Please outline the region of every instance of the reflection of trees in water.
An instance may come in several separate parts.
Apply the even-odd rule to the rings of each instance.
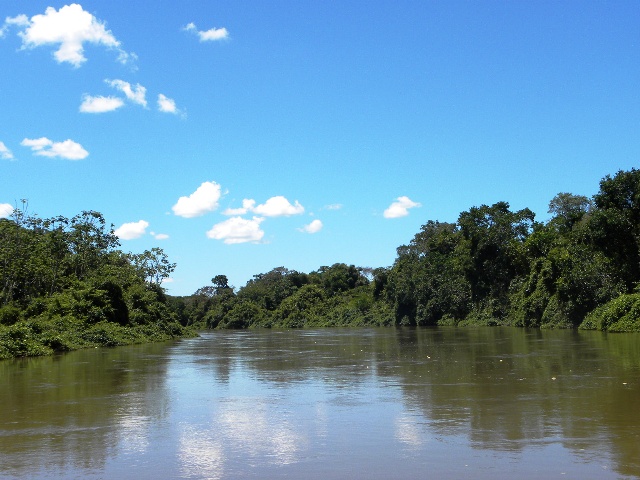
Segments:
[[[167,346],[150,345],[142,347],[127,347],[112,349],[86,350],[50,357],[11,360],[0,363],[0,448],[3,474],[38,477],[38,471],[45,471],[50,474],[71,469],[93,470],[102,468],[110,456],[116,454],[116,449],[121,448],[138,451],[148,448],[148,430],[150,425],[167,414],[167,397],[162,393],[166,366],[165,358],[159,355]]]
[[[421,411],[426,419],[427,436],[445,437],[464,434],[475,448],[518,452],[559,442],[578,457],[586,451],[609,453],[617,462],[619,472],[626,475],[640,475],[640,419],[634,407],[639,394],[640,344],[634,335],[607,335],[596,332],[531,330],[502,328],[440,328],[436,329],[397,329],[390,335],[390,330],[334,330],[251,332],[215,334],[215,356],[211,360],[217,372],[228,372],[240,367],[251,371],[261,381],[287,385],[297,382],[320,381],[330,386],[334,392],[356,388],[375,374],[379,382],[402,389],[408,409]],[[410,418],[398,419],[396,437],[406,444],[418,441],[419,433],[411,426]],[[624,374],[636,376],[622,386]]]
[[[626,371],[615,352],[619,349],[629,353],[629,345],[620,346],[638,339],[631,336],[605,336],[599,333],[568,331],[558,332],[489,328],[449,331],[445,329],[433,335],[427,330],[413,331],[414,341],[400,340],[402,355],[424,360],[405,364],[401,374],[404,393],[410,405],[421,409],[439,435],[463,434],[467,431],[472,445],[483,449],[519,451],[532,446],[561,441],[564,447],[579,455],[585,450],[610,453],[618,465],[620,473],[640,475],[638,432],[640,428],[640,417],[632,410],[639,391],[637,384],[632,387],[621,385]],[[637,355],[623,356],[625,364],[639,365]],[[408,332],[399,332],[399,336],[407,336]]]
[[[355,422],[344,428],[335,422],[344,420],[332,408],[361,408],[366,394],[377,395],[370,403],[380,402],[388,392],[391,406],[401,394],[405,407],[388,418],[391,430],[378,430],[418,455],[433,438],[465,437],[473,448],[519,453],[529,449],[558,444],[588,462],[601,452],[615,460],[619,474],[640,476],[640,414],[635,407],[640,389],[640,343],[635,335],[607,335],[591,332],[480,328],[404,329],[343,329],[205,333],[201,339],[184,340],[169,349],[164,345],[82,351],[56,357],[0,362],[0,446],[3,474],[37,477],[39,467],[50,475],[72,469],[90,471],[108,466],[108,460],[126,450],[133,455],[150,454],[153,425],[175,422],[176,443],[166,447],[176,454],[183,473],[207,472],[211,479],[233,470],[236,458],[268,458],[272,465],[294,464],[315,437],[327,445],[336,440],[337,429],[360,428]],[[172,397],[183,385],[196,391],[202,407]],[[240,377],[251,390],[235,397],[225,397]],[[280,400],[295,393],[299,405]],[[206,387],[188,387],[194,382],[209,382]],[[281,405],[297,410],[293,413],[281,409]],[[264,398],[263,386],[271,395]],[[357,412],[368,412],[366,405]]]

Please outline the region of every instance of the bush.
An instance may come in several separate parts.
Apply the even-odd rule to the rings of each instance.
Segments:
[[[19,321],[20,317],[20,309],[12,304],[8,304],[0,307],[0,324],[5,325],[12,325]]]
[[[228,312],[223,321],[218,326],[218,328],[240,329],[249,327],[254,323],[260,323],[263,319],[264,315],[264,311],[262,308],[252,301],[243,301],[238,303]]]
[[[579,328],[585,330],[599,330],[613,332],[636,332],[640,331],[640,294],[624,294],[597,308],[588,314],[582,323]]]
[[[21,322],[0,330],[0,358],[48,355],[54,352],[52,350],[39,342],[31,327],[27,324]]]

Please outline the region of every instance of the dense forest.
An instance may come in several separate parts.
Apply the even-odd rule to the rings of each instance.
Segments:
[[[634,169],[603,178],[598,192],[593,198],[561,192],[549,202],[550,219],[546,223],[536,222],[534,213],[527,208],[513,212],[506,201],[474,207],[460,214],[456,223],[428,221],[407,245],[399,246],[394,264],[387,268],[366,268],[343,264],[322,267],[312,273],[302,273],[282,267],[257,275],[235,293],[225,275],[216,275],[209,286],[202,287],[191,296],[171,299],[183,324],[214,328],[288,327],[380,325],[430,326],[435,325],[502,325],[528,327],[596,329],[613,332],[640,330],[640,170]]]
[[[119,250],[118,238],[113,234],[113,226],[108,227],[102,215],[93,211],[84,211],[70,219],[60,216],[47,220],[27,213],[27,203],[23,201],[22,206],[14,211],[11,219],[0,219],[0,358],[42,355],[95,346],[112,346],[161,340],[193,334],[179,323],[178,315],[170,308],[168,298],[159,283],[175,269],[161,249],[157,248],[138,254],[126,254]]]
[[[399,246],[393,266],[374,269],[339,263],[306,274],[282,267],[255,276],[236,292],[224,274],[214,275],[212,282],[186,297],[171,297],[160,285],[176,267],[158,247],[137,255],[120,251],[118,239],[99,212],[85,211],[70,219],[63,217],[44,219],[28,214],[26,202],[8,219],[0,219],[0,358],[47,354],[92,346],[111,346],[160,340],[193,334],[197,328],[289,328],[331,326],[429,326],[500,325],[548,328],[582,328],[615,332],[640,331],[640,170],[633,169],[602,178],[598,192],[593,198],[561,192],[549,202],[550,220],[538,223],[530,209],[512,211],[506,201],[474,207],[460,214],[456,223],[428,221],[407,245]]]

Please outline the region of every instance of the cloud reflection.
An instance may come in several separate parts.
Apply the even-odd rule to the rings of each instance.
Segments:
[[[415,417],[404,413],[395,419],[394,435],[398,441],[412,448],[417,449],[423,446],[426,441],[423,433],[416,422]]]
[[[216,436],[214,430],[208,430],[198,429],[192,426],[185,426],[180,433],[179,446],[179,456],[182,472],[185,477],[191,477],[212,480],[216,480],[223,478],[224,464],[224,452],[220,441]]]
[[[138,415],[124,415],[118,421],[118,426],[117,430],[120,434],[121,448],[127,452],[143,453],[147,451],[149,446],[149,426],[150,420],[148,416]]]
[[[268,404],[260,404],[258,398],[237,399],[221,404],[219,410],[213,413],[212,422],[208,425],[185,425],[180,433],[179,450],[178,456],[181,464],[181,469],[185,477],[205,478],[213,480],[223,478],[225,470],[234,467],[228,463],[240,459],[245,464],[253,459],[269,459],[270,463],[280,466],[296,462],[302,449],[308,443],[305,438],[298,434],[293,426],[286,417],[286,413],[277,411]]]
[[[269,411],[268,405],[262,404],[255,405],[256,399],[246,399],[254,405],[247,406],[245,401],[226,402],[218,416],[220,424],[220,431],[225,432],[225,440],[238,449],[246,449],[252,455],[270,457],[273,464],[284,465],[295,462],[304,439],[298,434],[282,412]]]

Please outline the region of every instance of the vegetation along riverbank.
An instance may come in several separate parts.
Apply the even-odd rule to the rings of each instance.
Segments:
[[[184,323],[219,328],[339,326],[370,325],[505,325],[526,327],[599,329],[614,332],[640,330],[640,171],[634,169],[603,178],[598,193],[591,198],[560,192],[549,203],[550,218],[546,223],[536,221],[534,213],[528,208],[513,212],[505,201],[473,208],[461,213],[456,223],[428,221],[408,244],[397,248],[397,257],[392,267],[371,269],[344,264],[325,266],[307,274],[280,267],[258,275],[236,292],[228,284],[225,275],[214,276],[211,285],[200,289],[192,296],[171,299]]]
[[[170,307],[168,298],[160,284],[174,269],[162,250],[157,248],[138,254],[126,254],[118,249],[119,241],[100,213],[86,210],[70,219],[61,216],[43,220],[26,212],[26,205],[21,209],[15,209],[11,219],[0,219],[0,358],[43,355],[93,346],[112,346],[165,340],[195,333],[180,324],[178,316]]]
[[[70,219],[59,217],[44,220],[27,214],[26,208],[15,210],[11,219],[0,219],[0,358],[46,354],[93,346],[110,346],[161,340],[194,334],[197,328],[221,328],[351,326],[505,325],[526,327],[595,329],[613,332],[640,331],[640,170],[633,169],[602,178],[598,192],[592,198],[561,192],[550,201],[548,222],[537,222],[530,209],[513,211],[506,201],[472,208],[460,214],[455,224],[428,220],[409,243],[397,248],[397,258],[391,267],[370,268],[338,263],[306,274],[282,267],[255,276],[236,292],[222,273],[212,277],[212,283],[185,297],[171,297],[160,286],[175,268],[159,247],[136,255],[122,252],[112,229],[98,212],[86,211]]]

